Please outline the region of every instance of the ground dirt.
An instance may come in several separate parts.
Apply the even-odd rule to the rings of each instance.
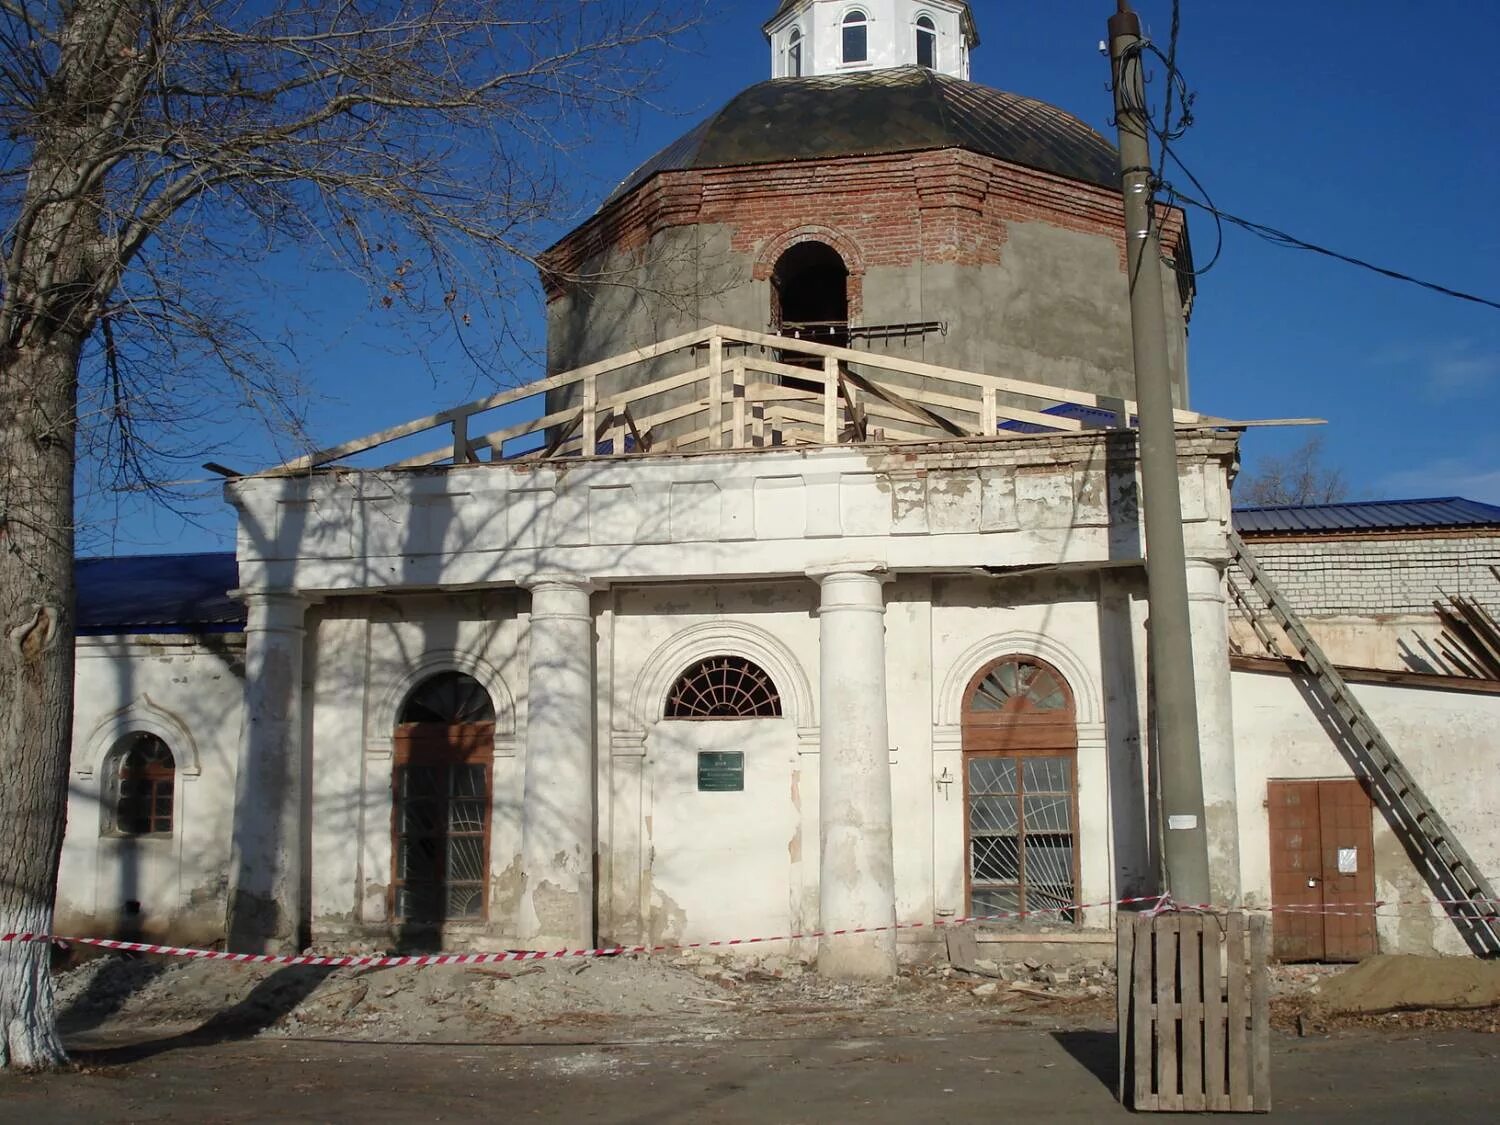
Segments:
[[[966,1122],[1023,1113],[1044,1121],[1092,1121],[1125,1113],[1114,1100],[1113,986],[1108,969],[981,961],[967,974],[942,965],[907,970],[892,984],[830,983],[788,957],[731,962],[690,954],[476,967],[323,970],[111,957],[87,963],[58,977],[63,1023],[78,1069],[53,1075],[0,1075],[0,1119],[29,1121],[384,1121],[488,1119],[638,1123],[753,1122]],[[1278,967],[1272,976],[1279,1030],[1273,1037],[1273,1091],[1278,1116],[1307,1121],[1489,1121],[1500,1084],[1500,1038],[1464,1029],[1495,1030],[1497,1010],[1310,1017],[1310,985],[1324,993],[1342,978],[1324,967]]]

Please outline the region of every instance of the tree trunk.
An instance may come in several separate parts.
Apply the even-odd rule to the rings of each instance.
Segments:
[[[72,333],[60,330],[35,347],[0,347],[0,821],[7,844],[0,851],[0,932],[50,932],[66,812],[67,776],[71,745],[74,627],[73,558],[73,483],[76,380],[81,341]],[[0,1066],[31,1069],[58,1065],[67,1059],[56,1029],[48,943],[0,943]]]

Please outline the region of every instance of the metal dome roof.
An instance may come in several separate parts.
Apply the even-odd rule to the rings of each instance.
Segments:
[[[950,148],[960,148],[1098,186],[1119,189],[1118,157],[1113,146],[1085,123],[1053,105],[916,67],[904,67],[848,75],[773,79],[748,88],[705,121],[635,170],[608,198],[612,203],[661,172]]]

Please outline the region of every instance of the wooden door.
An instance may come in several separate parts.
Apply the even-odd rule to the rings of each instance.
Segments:
[[[1268,784],[1274,955],[1280,961],[1354,961],[1375,952],[1373,846],[1373,806],[1360,781],[1352,780],[1272,781]]]

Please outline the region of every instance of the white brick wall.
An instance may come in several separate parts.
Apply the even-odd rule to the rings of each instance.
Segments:
[[[1448,537],[1332,541],[1306,540],[1284,541],[1247,540],[1248,547],[1302,617],[1433,613],[1432,602],[1445,594],[1460,594],[1475,600],[1500,617],[1500,581],[1489,568],[1500,564],[1500,538],[1456,535]]]

